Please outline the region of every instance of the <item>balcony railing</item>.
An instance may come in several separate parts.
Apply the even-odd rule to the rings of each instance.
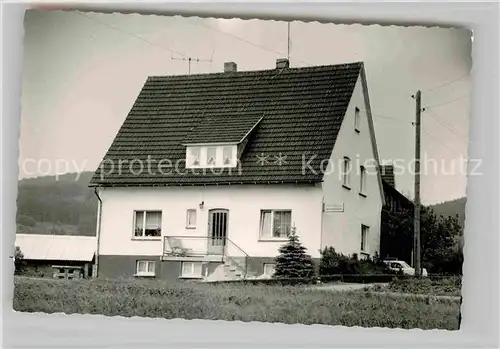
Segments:
[[[224,262],[228,262],[241,270],[246,278],[247,270],[248,255],[243,249],[227,238],[218,238],[203,236],[165,236],[163,242],[163,253],[164,257],[205,257],[209,256],[215,258],[220,257],[220,261]]]

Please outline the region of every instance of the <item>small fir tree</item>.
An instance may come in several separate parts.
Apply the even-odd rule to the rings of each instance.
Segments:
[[[275,272],[273,276],[275,278],[311,278],[315,277],[315,267],[311,256],[306,253],[306,248],[301,244],[297,235],[295,226],[293,226],[287,243],[280,247],[279,251],[280,253],[275,260]]]

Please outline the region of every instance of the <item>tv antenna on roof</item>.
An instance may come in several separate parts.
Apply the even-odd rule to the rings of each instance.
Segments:
[[[288,26],[287,27],[288,31],[287,36],[287,56],[288,62],[290,59],[291,41],[290,30],[291,22],[288,22]]]
[[[206,63],[212,63],[213,56],[213,52],[212,55],[212,56],[209,60],[207,59],[201,59],[197,57],[195,58],[190,56],[186,56],[181,58],[173,57],[173,54],[171,58],[173,60],[188,61],[188,73],[190,76],[191,70],[191,64],[192,62],[197,63],[205,62]]]

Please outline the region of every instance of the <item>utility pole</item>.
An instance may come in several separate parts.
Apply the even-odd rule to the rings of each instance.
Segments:
[[[415,187],[414,189],[415,193],[414,202],[414,251],[413,255],[414,261],[415,276],[420,277],[422,272],[421,263],[420,222],[420,159],[421,137],[421,92],[419,89],[414,97],[416,101],[416,117],[415,126],[416,130],[415,147],[415,179],[414,183]]]

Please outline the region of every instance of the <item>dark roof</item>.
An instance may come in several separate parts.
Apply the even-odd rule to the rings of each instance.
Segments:
[[[404,195],[401,193],[393,186],[384,181],[383,182],[383,189],[385,200],[386,205],[390,204],[390,199],[391,197],[399,201],[401,205],[405,208],[409,209],[413,208],[413,202]]]
[[[388,184],[393,187],[395,187],[395,181],[394,170],[394,166],[392,165],[382,165],[381,168],[381,172],[382,180],[386,182]]]
[[[248,115],[245,119],[236,117],[230,114],[228,115],[223,115],[219,116],[211,116],[202,120],[199,125],[193,127],[193,129],[187,133],[184,143],[186,144],[207,143],[239,143],[249,134],[251,130],[255,128],[262,118],[260,115]]]
[[[357,80],[363,67],[361,62],[346,64],[324,66],[210,74],[155,77],[148,78],[132,108],[91,181],[91,185],[141,186],[245,183],[320,182],[322,178],[320,162],[324,159],[329,159]],[[218,169],[215,173],[210,170],[184,170],[185,142],[193,139],[193,135],[199,134],[201,141],[237,140],[261,118],[242,153],[239,169]],[[315,157],[310,164],[317,171],[303,170],[303,158],[307,162],[311,157]],[[214,129],[222,120],[230,126]],[[158,163],[161,159],[163,166],[159,168]]]

